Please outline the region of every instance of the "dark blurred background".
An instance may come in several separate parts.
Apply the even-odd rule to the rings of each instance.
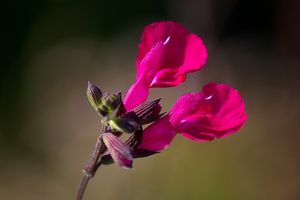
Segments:
[[[51,199],[63,200],[73,198],[81,176],[81,169],[88,160],[99,130],[99,119],[88,104],[85,94],[88,79],[110,92],[121,90],[125,92],[134,81],[137,47],[144,26],[154,21],[165,20],[174,20],[201,36],[208,48],[209,58],[204,70],[190,75],[185,83],[178,88],[160,89],[153,89],[151,97],[162,97],[166,112],[181,94],[192,91],[198,91],[206,83],[212,81],[226,83],[238,89],[244,98],[249,119],[240,132],[227,138],[207,143],[195,143],[178,136],[169,149],[158,155],[135,161],[133,170],[127,171],[114,166],[102,167],[87,189],[85,199],[178,200],[182,199],[231,200],[296,200],[300,199],[300,166],[299,145],[300,95],[299,91],[300,37],[300,2],[296,0],[275,1],[245,0],[198,0],[108,1],[58,0],[38,1],[29,0],[25,1],[8,1],[1,6],[1,16],[0,127],[0,199],[22,200]]]

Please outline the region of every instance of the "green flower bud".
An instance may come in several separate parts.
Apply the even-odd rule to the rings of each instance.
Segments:
[[[133,133],[137,130],[140,130],[141,128],[141,127],[135,120],[127,118],[115,118],[117,117],[113,118],[109,121],[110,128],[111,126],[112,131],[128,133]]]
[[[109,110],[111,112],[117,109],[121,103],[122,101],[121,92],[116,93],[118,94],[107,95],[103,98],[102,99],[103,106],[104,104]]]
[[[110,113],[108,108],[106,108],[108,107],[102,104],[98,107],[98,110],[97,110],[102,116],[106,116]]]
[[[102,92],[100,88],[90,82],[88,82],[88,86],[86,92],[86,94],[90,103],[95,110],[98,111],[99,106],[102,104]]]

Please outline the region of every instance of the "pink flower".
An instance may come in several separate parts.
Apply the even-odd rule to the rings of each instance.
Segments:
[[[159,152],[167,148],[173,139],[176,135],[176,131],[172,126],[169,120],[169,114],[166,115],[152,124],[143,131],[143,136],[142,141],[139,147],[139,149],[143,149],[148,150],[154,152]]]
[[[178,133],[191,140],[201,142],[211,141],[215,138],[223,138],[239,130],[243,125],[247,118],[244,103],[238,91],[224,84],[209,83],[203,87],[202,91],[198,93],[191,93],[181,96],[168,114],[144,130],[143,139],[139,148],[157,152],[168,147],[174,137]]]
[[[195,34],[191,33],[182,26],[174,22],[168,21],[164,22],[155,22],[145,27],[142,37],[136,62],[137,72],[135,83],[130,88],[125,98],[124,103],[127,110],[130,110],[146,100],[148,96],[150,87],[171,87],[179,85],[185,81],[187,73],[199,70],[205,65],[207,57],[207,51],[201,39]]]

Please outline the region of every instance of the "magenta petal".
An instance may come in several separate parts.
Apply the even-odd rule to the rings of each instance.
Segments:
[[[212,134],[204,134],[206,133],[198,134],[194,135],[190,133],[186,133],[182,132],[180,134],[184,136],[184,137],[193,141],[200,142],[207,142],[212,140],[216,137]]]
[[[124,103],[125,107],[127,111],[131,110],[140,104],[147,100],[147,98],[149,94],[149,87],[140,82],[137,82],[133,84],[127,93],[123,103]]]
[[[145,129],[143,133],[143,137],[142,142],[139,148],[148,150],[156,152],[159,152],[165,149],[169,146],[173,139],[176,135],[176,132],[172,127],[169,121],[169,117],[170,116],[166,115]]]
[[[179,70],[179,74],[184,74],[190,72],[196,71],[201,69],[205,66],[208,55],[207,50],[203,42],[198,36],[194,34],[190,34],[187,39],[187,45],[185,51],[185,56],[183,64],[180,66]]]
[[[141,62],[139,67],[137,73],[136,81],[135,82],[128,91],[124,100],[124,104],[127,110],[130,110],[134,108],[145,101],[149,95],[149,91],[150,85],[154,77],[157,72],[162,54],[164,44],[161,42],[157,42],[145,56]]]
[[[141,43],[139,45],[139,51],[137,59],[137,67],[139,67],[141,62],[149,50],[158,42],[165,42],[166,46],[164,53],[164,56],[162,60],[163,67],[170,68],[174,68],[179,66],[183,63],[184,53],[186,46],[186,40],[190,33],[184,27],[177,23],[169,21],[164,21],[160,22],[155,22],[145,27],[142,37]]]
[[[228,126],[228,128],[226,128],[226,126],[217,127],[213,127],[211,122],[207,119],[200,118],[196,119],[190,119],[192,118],[188,119],[182,120],[180,124],[176,127],[179,132],[184,136],[189,139],[196,141],[201,141],[201,142],[205,141],[209,141],[215,138],[222,138],[227,136],[238,131],[242,126],[244,122],[240,123],[234,122],[238,124],[236,125]]]
[[[186,77],[187,76],[183,74],[179,75],[177,74],[177,70],[171,69],[163,69],[159,71],[154,78],[150,86],[151,87],[173,87],[179,85],[185,81]]]
[[[118,137],[111,133],[104,133],[102,136],[103,141],[107,148],[113,160],[120,166],[126,168],[132,168],[132,162],[133,158],[132,156],[130,147],[125,143],[121,141]]]
[[[207,50],[200,37],[190,32],[185,28],[179,24],[171,21],[162,21],[153,23],[145,27],[139,47],[139,50],[136,63],[137,69],[137,73],[135,82],[128,92],[128,93],[125,99],[125,107],[130,110],[147,99],[149,92],[148,88],[153,87],[173,87],[181,84],[185,81],[187,73],[201,69],[205,65],[207,58]]]
[[[190,34],[187,38],[187,42],[188,41],[186,45],[184,57],[182,65],[179,66],[175,68],[162,68],[158,71],[153,80],[151,84],[151,87],[173,87],[179,85],[185,81],[187,73],[192,72],[199,70],[204,67],[205,64],[207,59],[207,50],[202,41],[198,36],[194,34]]]
[[[238,92],[234,89],[224,84],[208,83],[210,84],[205,85],[200,93],[196,93],[186,94],[180,97],[170,112],[170,122],[175,129],[184,136],[192,140],[199,141],[208,141],[214,138],[221,138],[229,135],[239,130],[243,125],[247,119],[244,102]]]
[[[153,23],[145,27],[142,37],[141,43],[139,45],[139,51],[136,64],[138,72],[137,77],[142,75],[141,71],[146,71],[143,68],[143,61],[148,54],[158,42],[164,43],[162,55],[160,53],[159,61],[157,66],[152,66],[155,71],[155,77],[150,87],[171,87],[179,85],[184,81],[186,73],[192,72],[201,69],[205,65],[207,57],[207,50],[201,39],[196,35],[191,33],[185,28],[179,24],[171,21],[162,21]],[[173,73],[161,73],[160,70],[173,70]]]
[[[173,107],[170,112],[170,120],[173,126],[178,127],[182,121],[183,120],[192,115],[198,112],[199,105],[201,104],[202,98],[198,93],[188,93],[190,94],[185,94],[180,97],[178,99]]]
[[[137,74],[136,81],[141,81],[150,86],[151,83],[154,77],[159,69],[161,64],[161,60],[162,60],[164,55],[163,55],[166,44],[161,41],[157,41],[149,50],[145,55],[139,64],[138,68],[137,69]]]

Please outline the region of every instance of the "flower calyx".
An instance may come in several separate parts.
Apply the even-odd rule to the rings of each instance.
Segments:
[[[142,130],[142,128],[137,122],[137,121],[131,118],[117,117],[112,117],[114,118],[110,119],[108,123],[110,127],[113,132],[119,132],[126,133],[130,134],[136,132],[138,130]]]
[[[109,124],[112,131],[115,132],[134,133],[138,131],[142,130],[142,125],[144,125],[155,121],[160,118],[162,115],[161,113],[160,115],[161,107],[159,104],[160,99],[157,99],[153,101],[146,102],[137,107],[133,110],[125,113],[119,117],[114,117],[109,120],[108,124]]]
[[[161,99],[162,98],[159,98],[153,101],[150,101],[143,103],[135,108],[133,111],[135,114],[137,118],[138,123],[142,125],[148,124],[153,122],[159,119],[165,113],[160,113],[162,108],[160,104],[159,103]]]
[[[105,133],[102,135],[102,139],[108,150],[113,160],[120,166],[126,168],[132,168],[132,163],[133,157],[131,151],[132,151],[130,147],[125,143],[123,142],[116,136],[112,133]]]

